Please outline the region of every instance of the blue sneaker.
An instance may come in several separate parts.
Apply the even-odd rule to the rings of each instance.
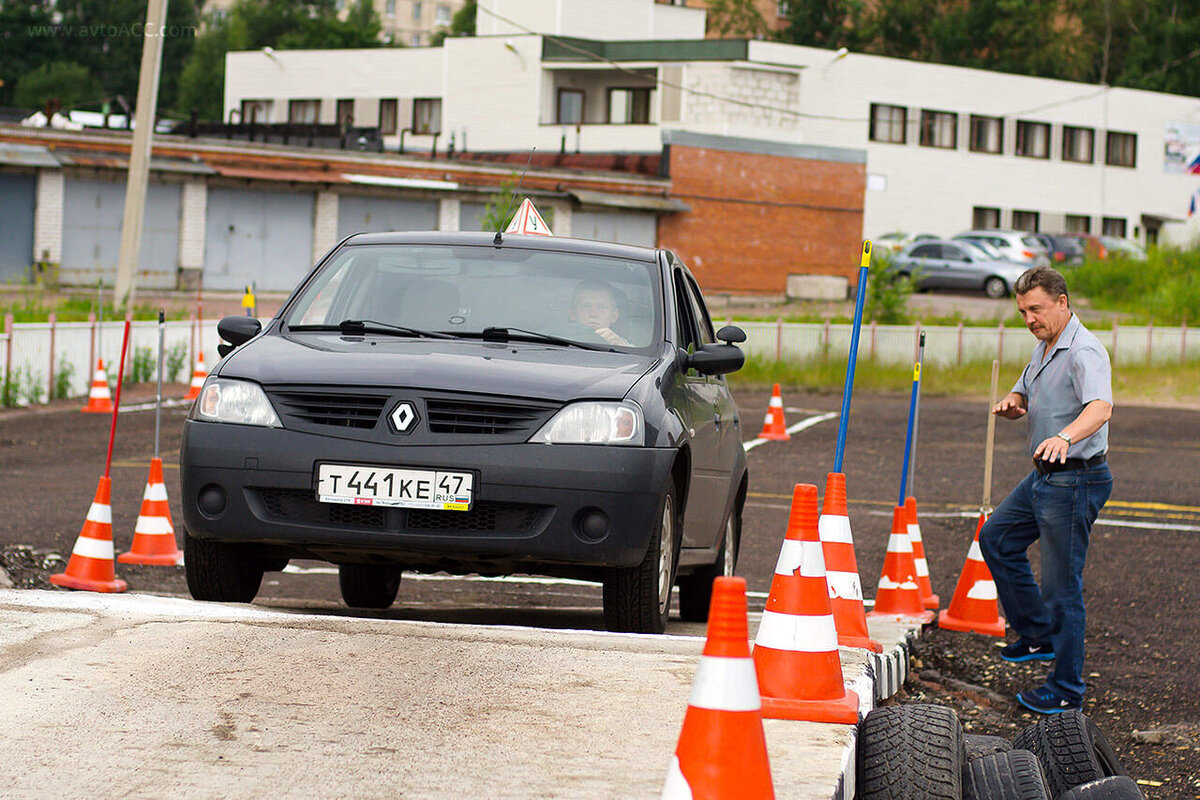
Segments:
[[[1004,647],[1000,652],[1001,659],[1012,662],[1023,662],[1035,660],[1055,660],[1052,644],[1033,644],[1023,639],[1019,640]]]
[[[1044,686],[1038,688],[1024,691],[1018,694],[1016,699],[1023,706],[1035,712],[1043,714],[1056,714],[1064,711],[1081,708],[1083,702],[1067,700],[1048,688]]]

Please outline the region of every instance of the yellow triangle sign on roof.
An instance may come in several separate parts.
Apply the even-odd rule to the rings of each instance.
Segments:
[[[552,232],[529,198],[524,198],[515,216],[507,228],[505,233],[526,234],[552,236]]]

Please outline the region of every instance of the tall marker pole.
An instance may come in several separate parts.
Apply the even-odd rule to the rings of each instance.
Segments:
[[[907,492],[905,499],[911,494],[915,494],[915,468],[917,447],[919,435],[920,388],[918,383],[916,398],[912,410],[912,434],[906,473],[907,477]],[[919,337],[917,363],[923,365],[926,332],[922,330]]]
[[[924,332],[922,332],[918,356],[918,360],[914,363],[913,378],[910,399],[910,406],[907,426],[905,447],[901,479],[898,506],[904,506],[907,495],[907,484],[913,453],[915,449],[915,428],[916,412],[919,400],[919,391],[922,365],[921,358],[923,354],[924,338]]]
[[[160,308],[158,314],[158,364],[157,377],[154,452],[154,459],[159,459],[160,431],[162,392],[162,380],[164,364],[164,332],[165,317],[164,310]]]
[[[988,410],[987,436],[985,453],[984,490],[981,511],[985,516],[989,516],[992,510],[991,501],[992,477],[994,447],[995,417],[991,410],[998,403],[999,360],[993,360],[991,375],[990,402]]]
[[[113,406],[104,478],[108,479],[110,475],[115,436],[115,431],[117,422],[125,364],[125,358],[128,345],[131,323],[130,319],[127,315],[124,326],[124,332],[120,356],[120,362]]]
[[[869,240],[863,240],[859,277],[856,294],[856,306],[844,388],[833,472],[841,474],[843,460],[857,353],[867,285],[868,273],[873,243]]]

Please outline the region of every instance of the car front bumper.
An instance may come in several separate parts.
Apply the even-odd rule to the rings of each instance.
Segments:
[[[411,569],[501,574],[519,572],[570,574],[595,568],[635,566],[644,557],[661,496],[675,459],[676,450],[637,447],[529,444],[401,446],[351,440],[273,428],[186,421],[180,454],[183,516],[187,531],[192,537],[250,545],[266,557],[315,558],[335,562],[395,563]],[[472,471],[477,475],[472,511],[437,511],[319,503],[314,490],[315,465],[321,462]]]

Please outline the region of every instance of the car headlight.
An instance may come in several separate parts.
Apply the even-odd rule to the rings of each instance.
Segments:
[[[548,421],[542,427],[529,441],[550,444],[592,444],[641,446],[644,440],[644,425],[642,411],[638,405],[630,401],[612,402],[586,401],[571,404],[563,408]]]
[[[192,409],[191,418],[208,421],[274,427],[282,427],[281,422],[260,385],[251,382],[221,378],[211,378],[205,384]]]

